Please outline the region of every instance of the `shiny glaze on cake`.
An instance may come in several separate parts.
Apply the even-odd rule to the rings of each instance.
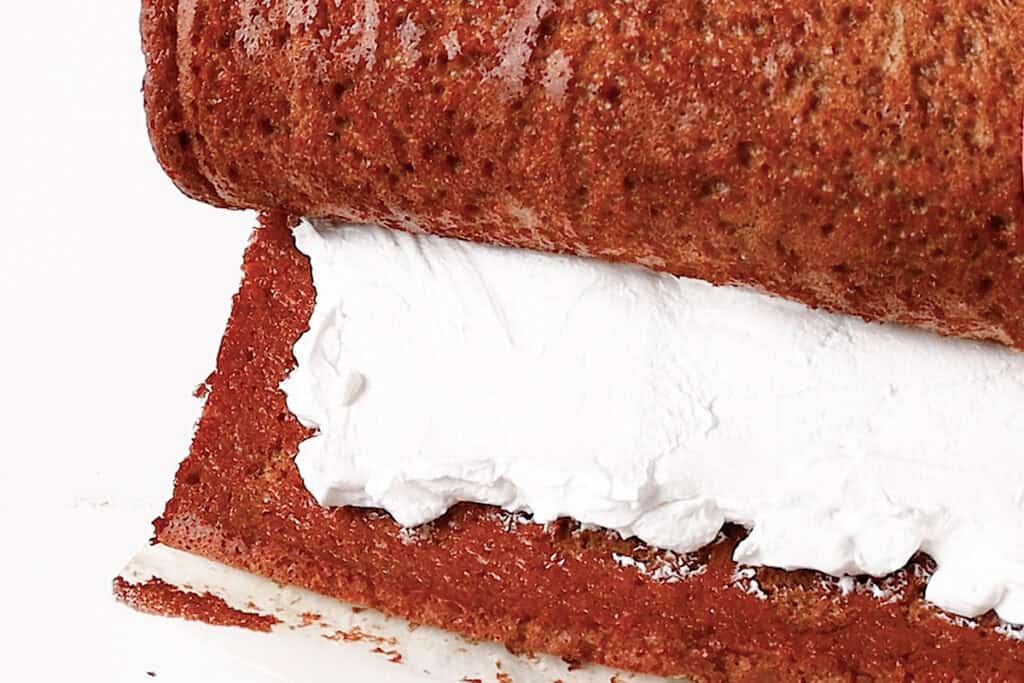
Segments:
[[[1024,348],[1024,197],[1021,184],[1021,116],[1024,109],[1024,6],[1014,2],[787,0],[483,0],[476,2],[373,0],[310,3],[291,0],[146,0],[143,25],[149,67],[145,91],[153,144],[169,175],[190,195],[215,204],[337,219],[632,262],[717,283],[743,283],[810,304],[870,318],[907,323]]]

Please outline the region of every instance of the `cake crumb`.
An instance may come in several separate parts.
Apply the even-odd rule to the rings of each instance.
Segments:
[[[385,650],[379,646],[373,649],[372,652],[377,654],[381,654],[387,657],[390,662],[398,664],[402,663],[403,655],[398,651],[393,649],[389,650]]]
[[[393,637],[387,637],[369,633],[357,626],[349,631],[336,630],[334,634],[326,634],[322,635],[323,638],[334,641],[357,642],[364,641],[374,643],[380,645],[387,645],[392,646],[397,645],[397,639]]]
[[[314,612],[304,612],[299,615],[301,622],[299,626],[301,629],[312,625],[322,619],[322,615]]]

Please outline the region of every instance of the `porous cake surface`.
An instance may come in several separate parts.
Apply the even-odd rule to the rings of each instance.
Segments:
[[[516,652],[548,652],[576,662],[591,661],[655,674],[691,676],[695,681],[1024,681],[1024,640],[990,614],[974,622],[950,617],[926,603],[922,596],[932,565],[920,555],[904,569],[884,579],[835,580],[812,572],[745,568],[733,563],[731,553],[744,531],[728,527],[716,543],[693,555],[676,556],[600,530],[582,530],[571,519],[544,525],[485,506],[459,505],[440,520],[414,530],[403,530],[379,510],[319,507],[307,492],[293,462],[299,442],[309,434],[288,411],[279,385],[294,365],[292,347],[309,322],[314,296],[308,262],[294,247],[287,218],[275,213],[257,230],[245,258],[243,283],[235,301],[192,450],[177,474],[174,495],[156,526],[157,541],[342,600],[369,606],[420,623],[436,625],[472,638],[500,641]]]
[[[237,609],[230,606],[223,599],[208,593],[189,592],[158,578],[153,578],[140,583],[133,583],[122,577],[117,577],[114,582],[114,593],[119,600],[142,612],[170,616],[222,626],[235,626],[268,633],[279,621],[276,617]]]
[[[168,172],[185,191],[208,202],[433,232],[450,236],[629,261],[705,280],[748,284],[816,306],[1024,347],[1024,198],[1021,183],[1021,116],[1024,105],[1023,7],[1017,2],[766,0],[667,1],[547,0],[293,2],[284,0],[146,0],[143,26],[149,66],[145,92],[154,146]]]

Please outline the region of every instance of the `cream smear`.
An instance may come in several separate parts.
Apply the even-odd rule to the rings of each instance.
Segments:
[[[310,258],[317,296],[309,330],[295,345],[297,367],[283,385],[290,409],[317,434],[302,444],[296,461],[307,487],[321,504],[381,507],[409,528],[436,519],[458,501],[473,501],[531,513],[539,523],[565,516],[675,551],[688,553],[712,541],[726,521],[752,529],[734,553],[738,563],[818,570],[833,575],[884,575],[900,568],[920,549],[938,563],[925,597],[956,615],[975,616],[994,608],[1008,622],[1024,623],[1024,353],[808,309],[801,305],[737,287],[716,287],[635,267],[390,231],[375,227],[302,224],[295,232],[297,247]]]

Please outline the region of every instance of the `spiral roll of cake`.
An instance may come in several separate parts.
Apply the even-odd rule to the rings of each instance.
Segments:
[[[186,193],[216,205],[294,213],[636,263],[713,282],[744,284],[820,307],[1024,348],[1024,197],[1020,172],[1024,65],[1024,5],[1017,3],[947,3],[930,1],[734,0],[416,0],[145,0],[143,26],[148,66],[144,95],[154,147],[168,173]]]

